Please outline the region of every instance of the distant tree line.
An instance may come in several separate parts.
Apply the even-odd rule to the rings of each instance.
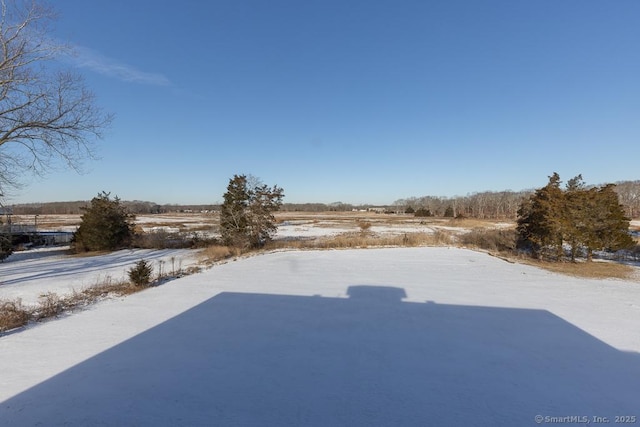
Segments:
[[[41,215],[45,214],[60,215],[69,215],[82,214],[89,201],[69,201],[67,202],[54,202],[23,204],[17,204],[12,206],[13,214],[18,215]],[[219,210],[219,205],[188,205],[168,204],[160,205],[153,202],[141,201],[120,201],[121,205],[127,208],[128,211],[134,214],[155,214],[175,212],[192,212],[215,211]]]
[[[408,213],[414,213],[420,210],[430,212],[431,216],[450,217],[462,216],[483,219],[509,219],[516,220],[521,203],[533,194],[535,190],[528,190],[516,191],[506,190],[497,192],[490,191],[475,193],[466,196],[444,197],[432,196],[414,197],[396,200],[393,205],[396,211],[405,211],[410,208]],[[611,190],[618,194],[619,200],[626,216],[630,218],[640,218],[640,180],[618,182],[612,185]]]
[[[465,196],[446,197],[428,196],[400,199],[394,202],[395,209],[419,216],[458,217],[470,217],[482,219],[516,219],[518,206],[532,191],[524,191],[516,192],[508,190],[499,192],[488,192],[476,193]]]
[[[619,196],[619,200],[625,211],[625,215],[630,218],[640,218],[640,180],[636,180],[634,181],[627,181],[617,182],[614,189]]]
[[[452,217],[460,216],[483,219],[516,219],[519,206],[527,198],[533,194],[534,190],[526,190],[518,191],[506,190],[495,192],[489,191],[474,193],[464,196],[445,197],[433,196],[412,197],[397,200],[391,205],[383,206],[387,213],[404,213],[409,209],[407,213],[428,212],[432,215],[423,216]],[[220,211],[220,204],[199,205],[159,204],[146,201],[120,201],[133,214],[150,214],[176,212],[189,212]],[[57,202],[22,204],[12,205],[13,213],[17,215],[56,214],[81,214],[88,201],[69,201],[67,202]],[[613,189],[618,195],[626,216],[630,218],[640,218],[640,180],[616,182]],[[283,203],[281,211],[318,212],[364,210],[380,206],[369,204],[356,205],[342,202],[331,203]]]

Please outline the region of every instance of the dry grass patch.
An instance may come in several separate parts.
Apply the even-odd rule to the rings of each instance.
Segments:
[[[445,231],[437,231],[434,233],[408,233],[400,235],[381,236],[359,232],[345,233],[335,236],[315,239],[301,240],[278,241],[270,242],[267,249],[293,248],[294,249],[332,249],[355,248],[387,247],[398,246],[408,247],[427,246],[443,246],[451,244],[453,240],[451,234]]]
[[[553,272],[582,278],[601,279],[616,279],[629,280],[633,279],[635,268],[628,265],[612,262],[603,262],[599,261],[587,262],[559,262],[539,261],[528,258],[518,260],[521,262]]]
[[[512,229],[499,229],[477,228],[465,234],[461,234],[458,238],[460,243],[465,246],[488,250],[490,251],[507,252],[512,252],[516,250],[517,235],[516,231]]]
[[[367,231],[371,228],[372,224],[370,221],[362,220],[357,220],[356,223],[359,228],[361,233],[367,233]]]
[[[235,256],[239,256],[243,253],[241,249],[233,247],[216,245],[212,245],[205,248],[200,251],[198,255],[199,257],[200,263],[207,265],[211,265],[215,263]]]
[[[455,218],[453,219],[447,220],[446,225],[452,227],[464,228],[475,229],[486,229],[495,228],[499,224],[503,224],[509,220],[502,221],[494,220],[490,220],[471,218]],[[515,228],[515,222],[514,225]]]
[[[62,228],[67,228],[80,225],[81,221],[81,215],[64,215],[47,214],[43,215],[38,215],[37,220],[37,227],[41,230],[58,230]],[[35,224],[36,220],[34,215],[22,215],[19,217],[14,217],[13,221],[16,223]]]
[[[138,292],[146,288],[146,286],[137,286],[126,280],[113,280],[110,276],[92,286],[87,287],[79,291],[75,290],[71,295],[60,296],[53,292],[49,292],[40,296],[39,303],[32,311],[32,319],[37,321],[58,316],[68,311],[89,305],[109,296],[124,296]]]

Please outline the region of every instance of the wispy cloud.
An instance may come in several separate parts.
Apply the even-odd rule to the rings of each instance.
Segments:
[[[97,73],[124,81],[134,83],[161,86],[169,86],[171,83],[169,79],[162,74],[143,71],[138,69],[133,66],[123,63],[117,60],[103,55],[91,49],[78,46],[73,48],[74,53],[68,57],[76,66],[88,69]]]

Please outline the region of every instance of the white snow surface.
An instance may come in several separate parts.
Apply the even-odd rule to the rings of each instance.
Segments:
[[[631,281],[575,279],[523,265],[508,263],[483,253],[453,248],[387,248],[366,250],[284,251],[237,260],[124,298],[103,301],[86,310],[0,337],[0,425],[237,426],[425,426],[429,425],[524,426],[561,420],[583,420],[606,416],[612,425],[617,416],[640,417],[640,285]]]
[[[134,266],[137,261],[144,259],[150,262],[156,275],[161,268],[163,273],[171,273],[197,264],[196,251],[184,249],[167,249],[161,250],[139,249],[129,249],[96,256],[68,256],[68,247],[50,247],[20,252],[16,252],[0,264],[0,300],[13,300],[20,298],[25,305],[34,305],[42,295],[52,292],[62,296],[110,280],[114,281],[127,280],[128,270]]]

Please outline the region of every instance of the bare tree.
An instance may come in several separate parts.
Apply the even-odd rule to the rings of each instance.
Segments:
[[[625,181],[616,183],[615,189],[619,196],[621,202],[624,206],[626,215],[630,218],[636,218],[640,217],[640,179],[635,181]]]
[[[61,161],[67,166],[78,171],[83,160],[93,157],[92,143],[110,123],[112,118],[95,105],[94,95],[87,90],[81,77],[71,72],[59,71],[61,63],[55,63],[55,59],[70,52],[65,45],[55,42],[49,35],[49,25],[55,16],[51,10],[34,0],[0,0],[0,194],[4,188],[19,187],[21,177],[27,174],[42,174]]]

